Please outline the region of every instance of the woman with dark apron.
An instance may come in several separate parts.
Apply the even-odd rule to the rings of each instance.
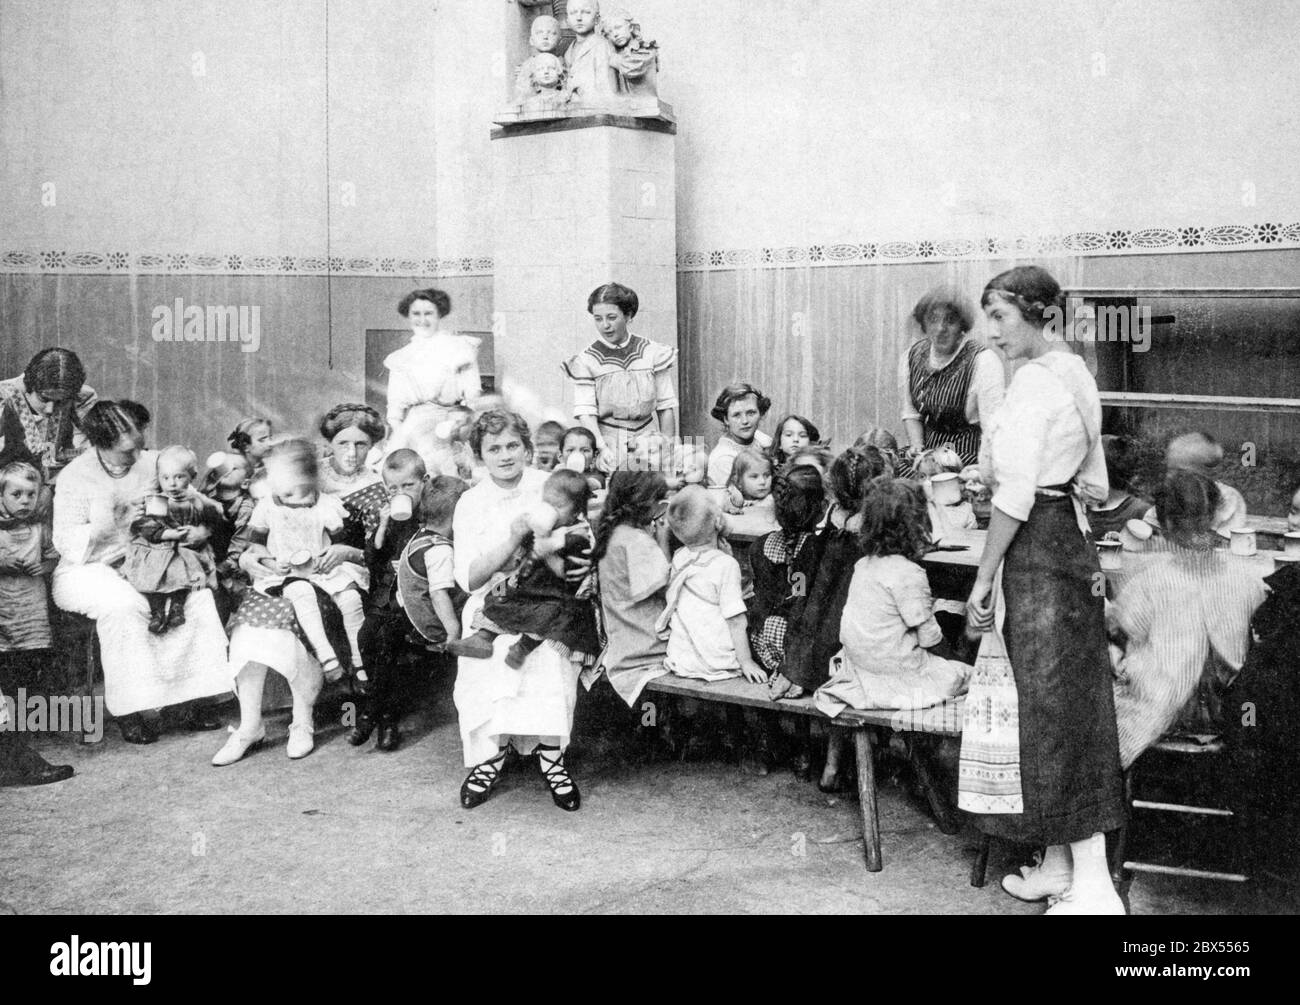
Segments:
[[[966,300],[958,292],[940,288],[929,292],[918,301],[911,315],[924,336],[913,344],[900,360],[899,381],[906,435],[907,474],[911,473],[918,454],[950,442],[966,466],[976,463],[979,452],[982,419],[987,420],[1000,406],[1004,392],[1004,372],[998,357],[970,335],[975,316]]]
[[[992,515],[976,581],[968,602],[968,622],[973,631],[991,630],[998,601],[995,584],[999,568],[1005,607],[1004,636],[1016,690],[1022,812],[978,816],[979,827],[989,834],[1028,845],[1047,846],[1042,862],[1003,879],[1004,890],[1023,900],[1051,900],[1048,914],[1122,914],[1125,910],[1109,879],[1104,834],[1122,824],[1124,816],[1116,720],[1101,597],[1095,590],[1100,569],[1082,505],[1105,498],[1109,489],[1100,440],[1101,406],[1096,386],[1082,359],[1045,333],[1064,305],[1059,284],[1040,267],[1019,267],[996,276],[985,288],[981,302],[991,326],[990,340],[1008,359],[1024,361],[1011,382],[1004,404],[989,423],[980,454],[985,483],[994,487]]]

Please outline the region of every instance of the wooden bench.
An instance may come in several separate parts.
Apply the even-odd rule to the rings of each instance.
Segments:
[[[648,684],[645,691],[717,703],[751,707],[822,720],[830,725],[851,730],[855,749],[866,863],[868,871],[879,872],[882,866],[875,771],[875,731],[885,729],[906,734],[925,734],[959,737],[963,699],[920,710],[880,710],[862,711],[847,709],[832,719],[817,709],[810,697],[770,701],[764,685],[750,683],[741,677],[718,682],[708,682],[677,677],[670,674],[658,678]],[[909,745],[909,756],[918,781],[941,831],[946,834],[955,834],[960,826],[956,812],[937,787],[925,755]]]

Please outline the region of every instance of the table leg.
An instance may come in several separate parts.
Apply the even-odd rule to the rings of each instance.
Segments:
[[[880,872],[883,866],[881,854],[876,785],[874,771],[874,754],[872,737],[868,728],[861,727],[854,729],[854,737],[860,804],[863,826],[864,849],[868,872]]]

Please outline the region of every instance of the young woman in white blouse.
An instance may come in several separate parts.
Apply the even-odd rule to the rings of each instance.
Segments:
[[[1096,553],[1088,531],[1082,503],[1106,499],[1108,483],[1100,441],[1101,406],[1095,382],[1080,357],[1071,353],[1060,337],[1064,298],[1057,282],[1042,268],[1024,265],[996,276],[985,288],[981,302],[990,327],[990,342],[1009,359],[1020,363],[1002,405],[984,431],[980,464],[987,484],[994,486],[992,515],[976,581],[967,605],[970,627],[984,632],[994,625],[994,578],[1001,567],[1005,617],[1004,636],[1017,687],[1023,813],[981,816],[978,823],[989,835],[1047,848],[1040,864],[1003,878],[1003,889],[1022,900],[1051,900],[1048,914],[1123,914],[1124,908],[1109,879],[1104,834],[1124,822],[1116,722]]]
[[[461,660],[453,694],[463,744],[465,765],[472,768],[461,789],[461,805],[470,810],[489,798],[514,753],[524,755],[536,752],[539,766],[556,805],[572,812],[580,807],[580,794],[564,763],[576,701],[580,664],[572,661],[566,648],[547,640],[533,650],[517,671],[506,663],[507,652],[518,636],[502,635],[496,639],[491,659]],[[454,574],[458,585],[470,594],[461,616],[467,633],[489,590],[504,579],[517,564],[519,550],[529,533],[528,514],[542,503],[542,489],[549,473],[529,466],[526,458],[532,447],[527,424],[515,413],[494,409],[479,414],[470,433],[471,447],[489,476],[461,495],[453,516]]]

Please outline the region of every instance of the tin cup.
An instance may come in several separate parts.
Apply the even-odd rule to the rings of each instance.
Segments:
[[[144,509],[145,515],[152,517],[166,517],[169,511],[168,506],[168,500],[166,496],[161,494],[151,494],[145,497],[144,504]]]
[[[1289,531],[1283,535],[1284,543],[1284,551],[1287,556],[1294,557],[1300,557],[1300,531]]]
[[[932,492],[934,501],[937,505],[944,506],[956,505],[962,501],[961,483],[958,474],[951,472],[945,472],[932,476],[931,481]]]
[[[1128,521],[1120,531],[1120,540],[1124,551],[1132,552],[1143,552],[1155,529],[1143,520],[1134,519]]]
[[[1122,555],[1123,545],[1121,541],[1103,540],[1097,544],[1100,568],[1106,571],[1115,571],[1123,568],[1123,560]]]
[[[411,519],[414,514],[414,504],[410,496],[404,493],[398,493],[390,499],[389,512],[390,518],[395,521],[404,522]]]
[[[288,560],[292,572],[297,575],[302,576],[307,576],[312,572],[313,560],[312,554],[306,550],[300,550],[290,554]]]
[[[1257,552],[1256,531],[1250,528],[1239,528],[1230,530],[1230,549],[1233,554],[1244,556],[1254,556]]]
[[[1273,554],[1273,567],[1275,572],[1289,566],[1300,566],[1300,554],[1278,553]]]

